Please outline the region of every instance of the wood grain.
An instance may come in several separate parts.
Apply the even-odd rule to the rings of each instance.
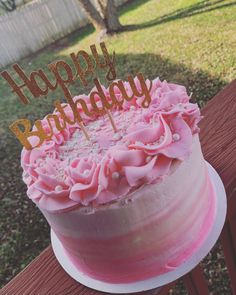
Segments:
[[[106,294],[108,293],[99,292],[86,287],[80,284],[73,279],[65,272],[57,261],[53,253],[52,247],[49,246],[18,275],[8,284],[4,288],[0,290],[0,295],[68,295],[73,295],[77,294],[86,295],[97,295]],[[154,289],[147,292],[143,292],[135,293],[136,295],[140,294],[145,295],[143,294],[154,295],[159,294],[159,289]],[[164,289],[169,289],[169,287]],[[170,284],[171,287],[173,284]]]
[[[200,124],[201,131],[200,136],[204,155],[207,161],[210,162],[220,175],[224,183],[227,192],[229,209],[227,216],[227,224],[223,232],[222,236],[226,242],[223,245],[224,251],[228,254],[226,262],[230,263],[229,267],[231,271],[232,287],[236,292],[235,282],[233,282],[233,276],[236,272],[235,251],[236,244],[235,229],[233,233],[233,227],[236,223],[236,202],[234,201],[236,196],[236,80],[235,80],[212,99],[202,111],[204,117]],[[50,246],[25,269],[0,291],[0,295],[61,295],[78,294],[85,295],[106,294],[85,287],[75,281],[66,274],[55,258]],[[200,294],[196,288],[197,277],[201,276],[201,270],[195,269],[184,278],[191,294]],[[154,290],[138,293],[151,295],[160,294],[166,294],[170,286],[166,286],[162,291]],[[192,287],[195,291],[190,291]]]
[[[81,294],[85,295],[87,294],[92,295],[99,294],[103,294],[102,292],[98,292],[85,287],[74,280],[64,271],[57,261],[53,253],[51,246],[50,246],[45,250],[27,267],[17,276],[5,287],[0,291],[0,294],[13,295],[17,295],[21,294],[28,295],[48,295],[50,294],[55,295],[64,294],[62,295],[71,294]]]
[[[191,272],[183,277],[184,283],[187,289],[189,294],[194,295],[208,295],[209,293],[208,286],[206,280],[204,276],[203,270],[198,264],[198,266],[194,268]]]
[[[203,118],[200,123],[201,132],[200,133],[200,138],[205,159],[210,162],[220,175],[225,186],[228,196],[232,195],[232,191],[236,189],[236,79],[220,92],[203,108],[202,112]]]

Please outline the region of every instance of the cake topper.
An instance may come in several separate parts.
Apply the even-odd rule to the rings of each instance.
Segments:
[[[113,119],[110,111],[108,110],[106,111],[109,119],[111,123],[113,129],[115,133],[119,131],[118,130]]]
[[[63,60],[55,61],[47,66],[54,78],[49,78],[42,69],[31,72],[28,77],[22,68],[17,63],[12,66],[22,83],[17,84],[10,74],[6,71],[1,72],[1,76],[7,81],[13,92],[17,94],[22,104],[27,105],[30,101],[24,90],[28,90],[34,98],[38,98],[56,90],[57,88],[61,89],[73,113],[74,119],[68,118],[64,110],[65,106],[58,99],[53,103],[59,116],[55,113],[47,115],[46,118],[50,132],[46,131],[43,127],[41,120],[36,120],[32,131],[31,122],[27,119],[19,119],[12,123],[9,127],[24,147],[29,150],[35,147],[39,147],[44,141],[52,138],[53,134],[53,128],[51,122],[53,120],[58,131],[62,131],[68,124],[73,125],[78,123],[87,140],[89,140],[89,136],[84,125],[83,120],[77,109],[80,105],[84,114],[90,117],[107,114],[111,123],[114,132],[118,131],[110,111],[114,106],[121,107],[124,101],[130,101],[135,97],[143,97],[142,107],[147,108],[151,100],[150,92],[152,84],[148,87],[142,73],[138,73],[137,77],[140,87],[137,87],[133,77],[129,74],[127,79],[133,94],[127,93],[123,80],[116,80],[115,57],[115,52],[110,56],[104,42],[99,44],[102,52],[102,58],[98,53],[96,45],[94,44],[90,46],[92,56],[82,49],[76,53],[71,53],[70,57],[73,64],[73,69],[68,63]],[[68,87],[78,78],[84,87],[88,85],[88,79],[92,77],[96,90],[90,92],[89,99],[92,108],[89,109],[86,101],[82,98],[74,99]],[[109,84],[108,90],[111,100],[108,100],[100,83],[95,74],[98,68],[106,70],[106,76],[107,81],[114,81]],[[122,95],[122,101],[117,98],[115,90],[117,87]],[[31,137],[37,137],[37,143],[32,145]],[[99,102],[95,99],[99,96]],[[38,81],[42,82],[39,85]]]

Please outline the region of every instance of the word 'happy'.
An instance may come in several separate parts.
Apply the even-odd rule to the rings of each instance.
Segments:
[[[135,97],[143,97],[142,107],[146,108],[150,105],[151,97],[150,95],[151,85],[148,89],[143,76],[140,72],[137,76],[139,83],[138,89],[132,76],[128,75],[127,79],[133,94],[127,93],[126,89],[122,80],[113,81],[108,88],[110,99],[108,100],[100,83],[96,76],[93,80],[97,90],[90,92],[89,98],[89,102],[92,108],[88,108],[87,102],[82,97],[74,101],[69,89],[69,84],[70,86],[78,77],[84,86],[88,86],[88,77],[94,76],[96,68],[107,69],[106,78],[109,82],[116,79],[115,60],[115,53],[111,56],[108,52],[104,42],[100,43],[103,57],[99,56],[97,49],[95,45],[90,46],[92,57],[85,50],[81,50],[76,54],[71,52],[70,56],[75,70],[75,74],[69,64],[62,60],[57,61],[48,65],[48,68],[54,76],[52,82],[42,69],[37,70],[30,73],[29,78],[24,72],[22,68],[16,64],[12,65],[15,72],[22,81],[22,84],[17,84],[6,70],[0,74],[8,83],[12,89],[12,91],[16,93],[23,104],[27,104],[30,102],[23,90],[28,89],[34,98],[47,95],[49,91],[54,91],[60,87],[73,113],[73,119],[69,118],[64,110],[65,106],[61,104],[59,100],[54,101],[54,105],[60,117],[55,113],[47,115],[46,118],[48,125],[46,132],[40,119],[35,121],[33,131],[29,119],[19,119],[12,123],[9,127],[25,148],[29,150],[35,147],[39,147],[44,141],[52,138],[53,134],[53,129],[51,120],[53,120],[58,131],[65,129],[67,124],[73,125],[77,123],[83,128],[83,121],[81,115],[78,111],[79,107],[89,117],[106,113],[110,109],[115,106],[122,106],[124,100],[130,101]],[[29,139],[33,136],[38,138],[38,143],[33,147]],[[116,95],[116,87],[121,94],[122,99]]]

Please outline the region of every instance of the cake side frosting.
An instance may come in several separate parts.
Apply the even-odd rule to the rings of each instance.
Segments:
[[[201,246],[210,230],[214,221],[216,204],[215,195],[202,154],[198,136],[194,136],[191,155],[188,159],[182,162],[174,172],[160,183],[145,185],[127,196],[125,200],[118,200],[113,203],[108,203],[96,208],[92,206],[77,209],[59,214],[42,210],[51,227],[59,238],[73,263],[82,272],[96,279],[114,283],[123,283],[146,279],[172,270],[188,259],[189,256]]]
[[[145,109],[141,108],[142,98],[135,98],[112,111],[112,115],[119,131],[115,134],[106,115],[92,118],[84,116],[81,109],[77,109],[84,118],[85,125],[91,140],[87,142],[78,124],[68,126],[61,132],[55,130],[54,136],[40,147],[29,151],[23,148],[21,162],[24,171],[23,178],[28,187],[27,194],[41,209],[51,212],[62,212],[80,206],[97,206],[118,200],[144,185],[162,182],[165,177],[173,172],[175,167],[190,156],[192,149],[193,136],[199,131],[197,124],[200,119],[200,113],[196,104],[190,103],[185,87],[156,79],[152,81],[151,96],[151,102],[149,108]],[[68,117],[73,115],[69,105],[65,104],[64,109]],[[44,129],[48,130],[48,120],[43,120]],[[104,91],[109,101],[109,92],[105,89]],[[147,85],[150,85],[150,81],[146,80]],[[83,99],[89,99],[84,94]],[[121,95],[117,90],[117,97]],[[51,124],[55,124],[52,119]],[[128,87],[128,83],[124,85]]]

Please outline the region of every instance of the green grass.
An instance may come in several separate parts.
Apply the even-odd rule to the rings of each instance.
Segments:
[[[236,36],[235,32],[236,22],[236,2],[232,1],[162,0],[156,0],[144,1],[138,0],[123,6],[120,10],[120,20],[123,25],[132,25],[129,31],[122,32],[107,39],[106,43],[109,51],[115,50],[117,58],[117,72],[119,78],[125,78],[130,73],[135,74],[141,71],[146,77],[153,78],[157,76],[168,81],[184,84],[189,92],[193,92],[193,98],[202,106],[236,76]],[[43,217],[26,196],[26,189],[21,180],[20,155],[21,146],[8,129],[8,125],[18,118],[28,118],[34,120],[42,117],[52,110],[52,102],[63,95],[58,90],[53,94],[49,93],[46,98],[32,99],[28,106],[23,106],[12,92],[5,81],[1,77],[0,82],[0,113],[1,117],[0,128],[0,159],[1,163],[0,184],[0,231],[1,235],[0,256],[0,284],[4,284],[8,281],[23,268],[49,244],[49,229]],[[89,50],[89,45],[97,42],[97,36],[91,25],[53,44],[44,50],[18,62],[27,73],[39,68],[46,69],[47,64],[57,59],[63,59],[69,62],[68,55],[81,49]],[[74,95],[87,91],[78,81],[69,87]],[[13,73],[10,67],[6,67],[9,72]]]

